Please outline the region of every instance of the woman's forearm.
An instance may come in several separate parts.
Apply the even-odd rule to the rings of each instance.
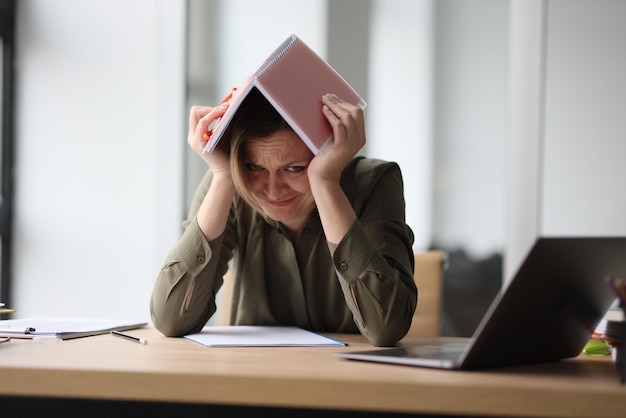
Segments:
[[[235,192],[235,188],[230,176],[217,176],[216,174],[213,178],[210,186],[199,208],[197,215],[197,221],[200,228],[208,241],[212,241],[217,238],[224,232]]]
[[[330,180],[315,180],[311,182],[311,188],[316,204],[327,241],[337,245],[342,240],[356,219],[356,215],[342,188],[338,182]]]

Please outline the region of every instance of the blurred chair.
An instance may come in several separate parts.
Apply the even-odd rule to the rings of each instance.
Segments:
[[[418,290],[418,301],[416,310],[413,317],[412,324],[406,336],[431,337],[440,335],[442,309],[441,305],[442,293],[442,283],[443,271],[445,263],[445,255],[443,251],[435,250],[414,253],[415,261],[414,277]]]

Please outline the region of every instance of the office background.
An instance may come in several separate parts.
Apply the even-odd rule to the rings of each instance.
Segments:
[[[368,155],[398,161],[403,170],[407,200],[407,220],[416,233],[415,251],[431,248],[462,249],[475,258],[504,254],[503,281],[513,272],[536,235],[625,235],[626,231],[623,160],[626,155],[626,79],[626,54],[623,50],[625,3],[618,0],[471,0],[368,0],[249,1],[115,0],[21,0],[17,6],[16,51],[16,148],[12,299],[18,317],[41,315],[149,319],[148,302],[152,286],[165,255],[178,239],[190,194],[203,169],[186,148],[187,112],[190,103],[215,103],[287,36],[294,32],[335,66],[367,99]]]

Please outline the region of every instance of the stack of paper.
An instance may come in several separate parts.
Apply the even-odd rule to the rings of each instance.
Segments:
[[[31,318],[7,320],[0,321],[0,337],[22,338],[31,339],[36,338],[55,337],[63,340],[107,333],[113,330],[121,331],[143,327],[148,324],[145,322],[103,319],[63,318],[31,317]]]

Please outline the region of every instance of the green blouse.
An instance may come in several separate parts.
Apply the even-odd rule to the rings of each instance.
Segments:
[[[197,189],[182,236],[167,258],[157,278],[151,300],[151,315],[155,327],[166,336],[181,336],[200,331],[216,310],[216,296],[231,262],[234,269],[230,323],[236,325],[292,325],[318,332],[337,333],[362,333],[372,344],[380,346],[393,345],[407,334],[416,307],[417,291],[413,276],[414,260],[412,246],[414,237],[411,229],[405,222],[405,205],[401,172],[397,164],[356,156],[342,173],[341,184],[358,217],[343,240],[335,246],[326,240],[317,211],[313,212],[293,243],[288,238],[281,224],[265,217],[254,210],[236,195],[225,232],[217,239],[207,242],[196,221],[196,213],[209,187],[212,176],[209,171]],[[194,295],[189,307],[185,311],[185,299],[194,282]]]

